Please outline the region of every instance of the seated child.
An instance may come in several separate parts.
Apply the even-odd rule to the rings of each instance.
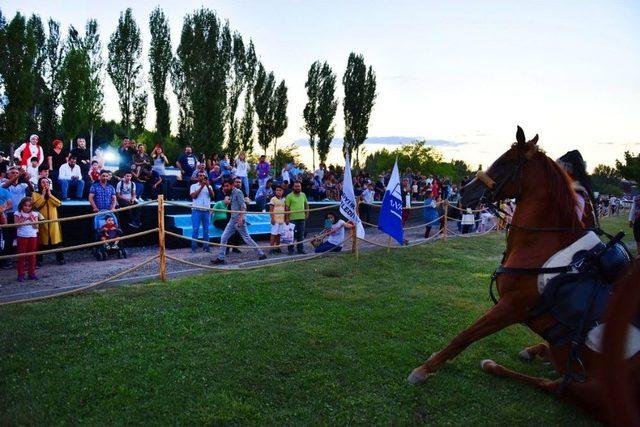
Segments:
[[[102,241],[104,241],[118,238],[123,234],[121,229],[116,225],[113,217],[108,217],[105,222],[105,223],[100,229],[100,237]],[[106,243],[106,249],[117,248],[118,246],[118,240],[110,243]]]

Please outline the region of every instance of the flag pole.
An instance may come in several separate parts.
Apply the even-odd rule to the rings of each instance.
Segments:
[[[356,261],[359,261],[359,252],[358,243],[357,230],[358,224],[356,223],[353,229],[353,244],[352,242],[353,247],[352,248],[354,252],[356,257]],[[356,217],[359,218],[359,200],[356,199]]]

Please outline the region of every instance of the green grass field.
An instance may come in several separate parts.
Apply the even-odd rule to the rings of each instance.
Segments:
[[[517,360],[517,351],[540,340],[525,328],[517,325],[477,343],[421,386],[407,386],[405,379],[409,372],[490,306],[487,290],[489,275],[498,263],[505,243],[501,234],[474,239],[458,239],[405,250],[363,252],[358,263],[349,254],[287,266],[240,273],[208,274],[162,283],[127,286],[39,303],[0,307],[0,424],[151,424],[329,424],[588,425],[594,422],[576,408],[529,387],[481,373],[479,361],[487,357],[531,374],[551,376],[550,368],[539,364],[527,365]],[[609,231],[625,227],[624,218],[604,222]]]

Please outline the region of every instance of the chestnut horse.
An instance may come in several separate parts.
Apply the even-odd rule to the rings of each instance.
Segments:
[[[606,420],[607,424],[618,426],[640,426],[640,404],[639,400],[640,375],[637,357],[628,362],[624,356],[628,326],[637,315],[640,309],[640,261],[636,260],[635,264],[629,272],[616,283],[615,292],[607,308],[603,346],[604,350],[602,356],[601,364],[606,367],[603,380],[604,400],[607,405]]]
[[[526,142],[523,130],[518,126],[516,142],[484,172],[479,172],[474,180],[461,189],[463,207],[473,207],[482,199],[496,201],[508,198],[517,198],[517,206],[507,238],[507,243],[502,266],[513,271],[497,276],[497,288],[500,298],[495,305],[473,324],[458,335],[442,350],[431,355],[426,362],[412,371],[408,378],[408,383],[415,384],[423,382],[446,362],[453,359],[474,342],[516,323],[523,323],[540,336],[557,322],[549,313],[533,316],[531,311],[541,303],[537,274],[518,274],[517,270],[540,269],[550,257],[573,243],[586,234],[589,228],[595,226],[591,222],[592,215],[583,216],[586,224],[578,217],[576,196],[569,178],[562,168],[537,147],[538,135]],[[597,413],[603,413],[601,393],[594,393],[595,379],[601,377],[594,360],[601,355],[583,346],[580,357],[587,381],[564,381],[562,377],[554,380],[529,376],[512,371],[490,360],[482,361],[482,370],[496,375],[510,377],[536,386],[550,392],[556,392],[573,397]],[[537,356],[551,361],[560,375],[565,374],[567,362],[570,358],[571,346],[567,344],[550,347],[546,344],[538,344],[520,351],[520,357],[531,360]],[[571,374],[578,368],[573,365]]]

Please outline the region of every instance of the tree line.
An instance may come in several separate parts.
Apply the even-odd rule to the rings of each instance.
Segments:
[[[252,40],[247,41],[211,10],[203,8],[185,16],[179,40],[174,54],[168,18],[159,7],[151,12],[148,23],[151,36],[148,53],[148,74],[144,69],[142,57],[143,43],[140,28],[130,8],[121,12],[117,26],[106,42],[107,57],[103,58],[101,37],[97,21],[91,18],[81,30],[70,25],[65,36],[58,22],[50,18],[45,24],[38,15],[24,16],[19,12],[9,21],[0,13],[0,135],[4,144],[16,144],[32,133],[39,133],[45,145],[57,138],[72,140],[79,135],[88,136],[92,146],[94,136],[104,134],[103,127],[116,125],[103,119],[104,83],[107,74],[117,93],[121,117],[117,132],[157,143],[193,146],[196,152],[225,152],[233,157],[239,150],[252,151],[255,142],[265,154],[272,143],[275,156],[277,143],[288,127],[288,89],[284,80],[277,81],[274,72],[267,70],[259,58]],[[335,131],[334,121],[339,101],[336,95],[336,75],[327,62],[316,61],[310,67],[306,84],[308,100],[303,112],[304,129],[308,135],[315,165],[316,152],[321,163],[326,160]],[[358,157],[362,145],[367,136],[369,120],[376,96],[376,76],[371,66],[366,67],[363,56],[351,53],[342,81],[344,88],[343,111],[345,120],[344,153]],[[171,136],[170,85],[177,100],[177,134]],[[155,129],[149,139],[145,125],[150,96],[155,109]]]

